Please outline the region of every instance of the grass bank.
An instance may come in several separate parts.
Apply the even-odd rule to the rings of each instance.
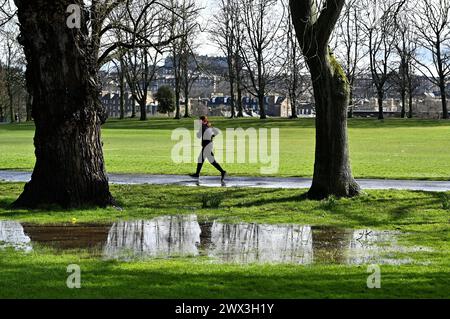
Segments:
[[[431,251],[418,251],[413,254],[414,263],[394,266],[382,265],[382,289],[367,289],[366,282],[368,274],[366,265],[355,266],[331,264],[299,265],[245,265],[212,263],[208,258],[177,258],[130,262],[110,261],[95,258],[83,251],[58,251],[38,246],[30,253],[0,249],[0,298],[256,298],[449,298],[448,289],[450,282],[450,223],[448,206],[450,194],[402,191],[371,191],[357,198],[337,200],[332,198],[321,202],[301,200],[302,190],[234,189],[185,188],[174,186],[112,186],[112,191],[123,209],[85,209],[66,211],[55,208],[48,210],[11,210],[7,207],[19,194],[24,185],[19,183],[0,183],[0,219],[38,223],[71,223],[74,217],[77,223],[105,223],[120,220],[150,219],[163,215],[196,214],[199,219],[209,220],[218,219],[234,222],[242,221],[264,223],[289,223],[334,226],[345,228],[399,230],[407,234],[402,239],[402,245],[430,247]],[[71,264],[79,264],[82,270],[82,289],[71,290],[66,287],[67,267]],[[203,207],[204,196],[217,199],[218,208]]]

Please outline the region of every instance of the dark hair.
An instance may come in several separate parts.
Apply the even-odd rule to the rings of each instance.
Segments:
[[[201,121],[205,121],[207,122],[207,126],[211,127],[212,126],[210,122],[207,117],[208,116],[201,116],[200,119]]]

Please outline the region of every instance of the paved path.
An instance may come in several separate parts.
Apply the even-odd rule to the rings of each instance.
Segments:
[[[137,185],[141,184],[162,185],[197,186],[216,187],[224,186],[229,187],[246,187],[275,188],[296,189],[309,188],[311,184],[311,179],[301,178],[283,178],[261,177],[228,177],[225,185],[221,185],[219,177],[202,177],[198,180],[186,176],[174,175],[155,175],[133,174],[109,174],[111,184],[122,184]],[[363,189],[389,189],[406,190],[435,191],[437,192],[450,190],[450,181],[427,181],[405,180],[386,180],[364,179],[357,181]],[[26,182],[30,180],[31,173],[14,171],[4,171],[0,170],[0,180],[12,182]]]

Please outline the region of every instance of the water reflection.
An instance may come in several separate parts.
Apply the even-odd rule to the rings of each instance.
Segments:
[[[106,259],[131,260],[145,258],[164,258],[184,256],[207,256],[218,262],[229,263],[290,263],[299,264],[328,263],[351,264],[386,263],[402,263],[406,260],[395,260],[395,253],[401,251],[397,241],[398,233],[383,231],[360,230],[356,231],[336,228],[320,228],[297,225],[269,225],[250,223],[229,224],[221,222],[199,222],[194,214],[185,216],[165,216],[146,221],[123,221],[108,225],[84,225],[72,226],[56,225],[50,226],[24,225],[14,222],[0,222],[0,247],[10,246],[28,251],[32,249],[31,241],[60,249],[94,249]]]
[[[293,225],[285,226],[277,225],[239,224],[226,224],[215,222],[212,227],[211,236],[211,243],[207,254],[212,257],[216,257],[225,262],[250,263],[258,262],[261,263],[293,263],[310,264],[313,258],[312,239],[312,230],[310,226],[303,226]]]
[[[11,221],[0,221],[0,249],[13,247],[17,250],[32,251],[31,241],[29,237],[25,235],[24,229],[20,223]]]
[[[196,216],[192,215],[183,217],[159,217],[149,221],[141,221],[123,222],[115,223],[110,230],[107,239],[104,251],[105,257],[115,259],[130,259],[146,257],[187,256],[195,256],[199,255],[198,246],[200,242],[200,236],[201,230]]]
[[[103,247],[105,243],[112,225],[49,225],[45,226],[39,225],[23,224],[23,228],[26,235],[30,237],[31,241],[58,249],[66,250],[71,249],[89,249],[91,250]]]

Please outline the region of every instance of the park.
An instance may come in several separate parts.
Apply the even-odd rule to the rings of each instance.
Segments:
[[[192,314],[206,317],[221,309],[206,302],[232,298],[237,303],[220,305],[226,314],[275,313],[281,309],[275,300],[326,299],[449,299],[450,278],[450,126],[447,107],[450,88],[450,0],[424,0],[419,4],[409,0],[242,0],[201,1],[197,0],[93,0],[0,0],[0,271],[0,299],[147,299],[157,309],[168,310],[156,301],[168,298],[172,314]],[[243,299],[266,300],[262,302],[239,302]]]
[[[105,261],[98,257],[101,247],[77,246],[64,250],[64,241],[79,236],[74,229],[62,234],[53,248],[49,240],[33,243],[33,251],[25,254],[15,250],[1,250],[2,286],[11,287],[2,291],[2,297],[104,298],[108,297],[203,298],[442,298],[448,297],[449,235],[448,218],[450,194],[401,190],[370,190],[353,199],[329,198],[319,202],[301,199],[307,189],[220,188],[149,185],[112,185],[112,193],[121,209],[110,208],[10,210],[10,206],[24,188],[22,183],[1,182],[0,187],[0,219],[34,226],[65,225],[95,225],[107,227],[118,221],[150,220],[163,216],[195,215],[199,222],[216,220],[231,224],[284,225],[307,225],[332,228],[344,231],[366,229],[400,233],[397,244],[403,247],[394,253],[387,252],[389,263],[382,266],[382,289],[366,289],[367,268],[360,265],[350,266],[338,258],[325,257],[336,252],[321,251],[325,255],[313,266],[284,263],[258,263],[255,259],[248,264],[239,262],[221,263],[206,255],[180,257],[147,259],[137,258],[132,262],[114,259]],[[447,151],[450,137],[449,122],[391,119],[381,123],[374,119],[354,119],[349,122],[350,140],[355,178],[426,180],[448,180],[450,155]],[[187,174],[193,170],[193,164],[172,164],[170,157],[172,128],[193,126],[190,119],[176,122],[170,119],[155,119],[144,123],[134,120],[108,122],[103,128],[105,157],[108,172],[120,174]],[[281,138],[281,160],[279,177],[311,177],[313,158],[314,121],[310,119],[289,120],[275,119],[263,121],[249,119],[231,120],[212,119],[217,127],[279,127]],[[33,166],[32,144],[33,124],[0,125],[0,167],[4,170],[32,171]],[[78,262],[84,270],[82,289],[69,290],[65,285],[66,266]],[[258,164],[231,164],[227,168],[231,176],[259,176]],[[203,205],[204,196],[211,196],[221,202],[216,206]],[[208,165],[204,175],[217,175]],[[368,253],[374,262],[383,257]],[[405,258],[412,260],[404,264],[394,262]],[[153,151],[165,156],[153,156]]]

